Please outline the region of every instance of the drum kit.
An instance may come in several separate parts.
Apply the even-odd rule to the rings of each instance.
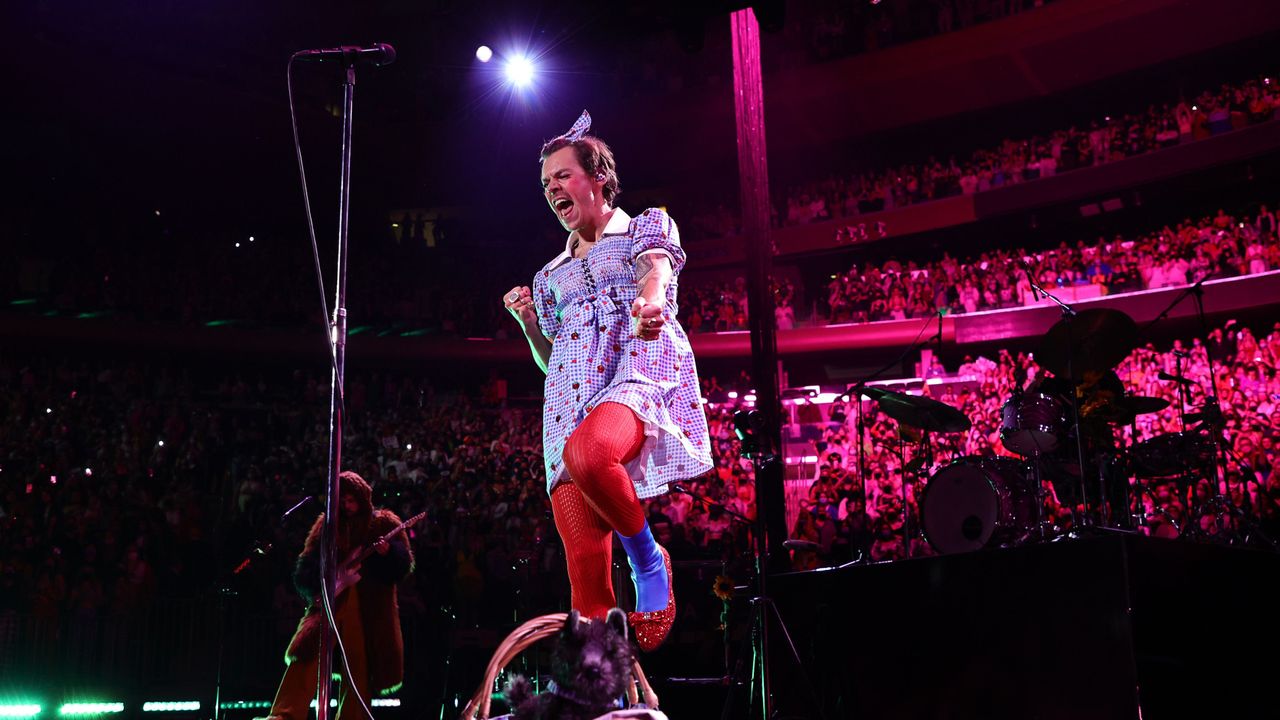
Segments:
[[[1117,428],[1136,425],[1136,418],[1171,406],[1165,398],[1128,394],[1113,370],[1131,353],[1139,336],[1135,322],[1122,311],[1103,309],[1067,314],[1044,335],[1035,356],[1036,363],[1053,374],[1008,397],[1002,406],[999,436],[1004,449],[1016,457],[970,455],[953,459],[929,475],[919,502],[919,518],[904,513],[904,536],[912,539],[911,520],[936,552],[951,553],[1058,540],[1108,532],[1133,533],[1150,519],[1175,517],[1165,507],[1155,506],[1148,515],[1142,494],[1154,502],[1153,484],[1174,482],[1183,497],[1193,496],[1196,483],[1206,478],[1216,494],[1219,460],[1231,451],[1223,438],[1224,420],[1213,398],[1196,412],[1186,412],[1188,387],[1196,384],[1182,377],[1180,356],[1175,374],[1161,374],[1162,379],[1178,383],[1182,431],[1157,435],[1124,449],[1115,442]],[[855,390],[876,403],[880,411],[898,423],[901,436],[910,434],[922,443],[916,461],[903,465],[904,475],[934,467],[928,434],[966,433],[973,423],[960,410],[936,399],[862,385]],[[1071,514],[1062,528],[1046,520],[1047,485]],[[1252,522],[1242,510],[1217,497],[1214,512],[1230,512],[1244,524]],[[1184,536],[1195,537],[1200,530],[1198,522],[1177,530]],[[907,477],[903,477],[903,507],[907,507]],[[1188,516],[1205,512],[1206,502]]]

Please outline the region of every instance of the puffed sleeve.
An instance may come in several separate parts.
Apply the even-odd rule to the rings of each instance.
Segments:
[[[678,229],[674,221],[665,211],[657,208],[648,208],[632,220],[631,231],[633,243],[631,254],[633,261],[645,253],[660,253],[666,255],[671,261],[673,274],[678,273],[685,263],[685,254],[680,244]]]
[[[549,282],[550,271],[547,267],[535,274],[532,290],[532,298],[534,302],[541,332],[546,337],[554,339],[559,331],[561,324],[557,311],[556,299]]]

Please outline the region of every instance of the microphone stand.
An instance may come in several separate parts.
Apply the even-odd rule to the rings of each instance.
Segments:
[[[796,646],[776,605],[766,592],[770,550],[764,513],[759,509],[759,496],[762,484],[772,475],[781,475],[781,460],[777,453],[760,445],[773,435],[763,432],[764,418],[758,410],[736,412],[734,420],[735,430],[741,444],[742,456],[751,460],[756,479],[757,507],[753,548],[755,573],[755,594],[750,600],[752,630],[746,640],[750,641],[751,661],[751,688],[747,702],[750,709],[755,679],[759,678],[761,685],[761,708],[763,720],[773,720],[775,709],[770,670],[771,666],[767,612],[771,611],[786,640],[794,662],[818,713],[822,718],[821,704],[805,670]],[[742,677],[730,681],[730,690],[722,710],[722,720],[747,715],[737,715],[732,711],[734,694],[732,688],[742,683]],[[740,652],[733,673],[740,676],[745,670],[744,663],[746,652]],[[677,485],[675,489],[697,499],[697,495]],[[748,521],[740,514],[725,508],[730,515]]]
[[[216,591],[218,596],[217,627],[217,647],[213,712],[212,717],[216,720],[222,715],[221,702],[222,679],[225,656],[225,635],[227,599],[239,594],[232,586],[232,580],[253,567],[257,560],[267,557],[275,547],[272,543],[256,539],[253,543],[253,548],[235,567],[229,574],[223,574],[216,584]],[[280,527],[293,513],[312,500],[314,496],[306,496],[279,517],[276,527]]]
[[[322,586],[321,590],[327,621],[322,624],[317,677],[317,718],[331,717],[330,701],[332,693],[332,663],[335,642],[333,620],[330,604],[336,593],[337,558],[336,541],[338,530],[342,438],[344,407],[345,354],[347,338],[347,311],[346,306],[352,140],[353,101],[355,78],[355,58],[343,56],[344,71],[339,197],[338,248],[335,300],[331,330],[333,342],[333,370],[331,379],[328,477],[320,559]]]
[[[1219,492],[1215,500],[1220,500],[1229,515],[1233,515],[1241,518],[1246,530],[1240,537],[1246,542],[1248,537],[1247,529],[1253,529],[1274,552],[1277,547],[1243,508],[1237,508],[1231,497],[1229,482],[1228,446],[1221,423],[1222,417],[1214,361],[1208,345],[1208,328],[1204,306],[1204,292],[1201,280],[1187,290],[1195,299],[1197,314],[1201,328],[1209,377],[1209,389],[1210,397],[1206,402],[1213,410],[1204,414],[1206,418],[1203,422],[1212,429],[1215,450],[1214,489]],[[1247,485],[1247,479],[1242,471],[1241,481],[1242,487],[1242,503],[1247,506],[1250,504]],[[1215,478],[1220,470],[1222,477],[1221,491]],[[1239,463],[1243,468],[1248,469],[1243,463]]]
[[[1074,338],[1072,321],[1078,313],[1072,307],[1042,287],[1037,281],[1029,266],[1025,270],[1028,282],[1033,291],[1050,300],[1060,308],[1062,320],[1066,323],[1069,350],[1067,354],[1067,372],[1071,398],[1072,418],[1075,435],[1081,497],[1083,511],[1073,524],[1072,535],[1076,534],[1076,526],[1087,527],[1094,524],[1089,511],[1086,482],[1086,466],[1084,460],[1083,438],[1081,433],[1079,403],[1073,356]],[[1105,488],[1101,488],[1099,503],[1105,509]]]

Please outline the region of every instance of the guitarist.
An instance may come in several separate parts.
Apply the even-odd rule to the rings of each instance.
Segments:
[[[387,540],[380,538],[400,526],[400,519],[389,510],[373,508],[370,484],[353,471],[341,472],[337,550],[340,566],[337,580],[338,590],[332,606],[355,686],[365,703],[371,703],[371,694],[385,694],[400,687],[403,677],[403,646],[395,585],[413,570],[413,556],[403,529]],[[319,558],[324,517],[321,513],[311,529],[296,564],[294,580],[297,590],[310,604],[286,652],[287,669],[270,711],[270,719],[306,720],[316,689],[320,631],[326,618],[319,594],[321,586]],[[335,648],[334,669],[342,675],[338,718],[368,718],[360,702],[349,695],[352,681]]]

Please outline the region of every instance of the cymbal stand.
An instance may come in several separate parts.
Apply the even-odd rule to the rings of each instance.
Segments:
[[[875,380],[900,363],[912,352],[923,347],[934,340],[927,340],[923,342],[913,342],[895,359],[869,375],[848,387],[845,392],[852,398],[857,400],[858,464],[858,472],[863,508],[863,527],[869,527],[869,518],[867,506],[866,467],[864,452],[865,435],[863,402],[867,399],[863,394],[867,384]],[[936,339],[940,349],[943,312],[939,311],[929,319],[921,330],[920,336],[928,327],[935,319],[938,324],[938,332]],[[871,562],[870,548],[858,548],[863,562]],[[906,509],[904,504],[904,519]]]
[[[1067,369],[1068,381],[1071,386],[1071,405],[1079,474],[1082,511],[1078,514],[1072,509],[1073,522],[1072,535],[1076,534],[1077,529],[1095,525],[1090,514],[1086,483],[1083,441],[1080,425],[1080,413],[1074,362],[1074,352],[1068,351],[1067,356]],[[1078,313],[1072,307],[1045,289],[1036,281],[1031,272],[1026,272],[1028,283],[1035,290],[1060,307],[1062,319],[1067,328],[1068,348],[1074,348],[1074,339],[1072,321]]]
[[[862,511],[862,526],[864,530],[869,527],[868,502],[868,495],[866,481],[866,470],[865,447],[866,442],[863,405],[867,400],[861,393],[862,384],[860,383],[857,390],[853,393],[852,397],[856,403],[855,413],[856,411],[857,453],[857,472]],[[858,552],[862,561],[869,562],[870,554],[870,547],[858,547]]]
[[[1242,509],[1236,508],[1230,496],[1228,456],[1229,449],[1222,424],[1221,406],[1217,388],[1217,380],[1213,357],[1208,345],[1208,327],[1204,307],[1203,280],[1194,284],[1190,290],[1190,294],[1195,300],[1197,314],[1201,328],[1209,379],[1208,396],[1205,403],[1212,408],[1203,424],[1211,428],[1215,450],[1215,460],[1213,489],[1216,494],[1206,504],[1220,504],[1225,507],[1228,514],[1241,517],[1246,524],[1254,524]],[[1248,503],[1247,490],[1244,494],[1244,503]],[[1218,482],[1219,471],[1221,475],[1221,486]]]

